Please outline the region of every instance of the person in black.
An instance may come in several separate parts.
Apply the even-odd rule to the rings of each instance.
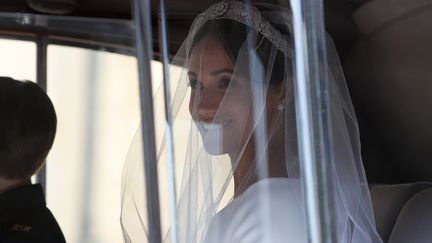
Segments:
[[[22,82],[6,77],[0,77],[0,243],[64,243],[65,239],[59,226],[54,217],[46,206],[43,191],[41,185],[31,183],[31,178],[43,164],[53,143],[56,131],[57,119],[53,105],[45,92],[36,84],[29,81]]]

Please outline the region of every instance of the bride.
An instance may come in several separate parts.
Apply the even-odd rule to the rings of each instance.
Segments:
[[[294,90],[293,37],[289,10],[267,4],[248,5],[238,1],[224,1],[212,5],[195,19],[188,35],[173,61],[172,66],[182,70],[177,76],[178,83],[173,103],[174,127],[174,144],[183,149],[176,158],[177,205],[175,218],[178,223],[163,227],[164,242],[171,242],[169,231],[175,230],[179,242],[307,242],[306,216],[299,167]],[[330,93],[330,126],[332,146],[332,159],[329,164],[333,181],[331,181],[337,242],[375,243],[381,241],[376,231],[367,183],[361,163],[357,122],[337,56],[330,39],[327,38]],[[122,191],[122,226],[126,242],[147,242],[147,237],[142,154],[138,151],[142,143],[138,138],[133,143],[125,166]],[[165,147],[163,142],[160,147],[158,165],[161,166]],[[176,129],[182,130],[183,134],[176,136]],[[162,217],[168,211],[162,207]],[[185,136],[185,123],[189,125]]]

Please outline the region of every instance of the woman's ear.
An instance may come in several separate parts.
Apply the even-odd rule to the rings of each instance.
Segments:
[[[276,108],[280,109],[282,104],[282,106],[284,106],[292,102],[294,98],[294,92],[292,79],[287,81],[283,81],[279,84],[277,86],[273,86],[272,89],[273,102]]]

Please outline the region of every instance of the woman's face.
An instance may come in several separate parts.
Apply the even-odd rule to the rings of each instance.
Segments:
[[[206,151],[213,154],[235,153],[246,140],[252,129],[251,112],[252,106],[249,80],[239,77],[234,74],[234,64],[228,54],[219,42],[209,37],[204,37],[193,48],[190,55],[189,70],[188,75],[191,88],[191,96],[189,106],[190,112],[200,132],[203,139]]]
[[[253,123],[251,86],[250,81],[246,78],[234,74],[234,64],[229,55],[220,43],[210,37],[203,37],[193,48],[190,55],[188,76],[191,88],[191,94],[189,106],[190,113],[198,128],[203,139],[206,151],[211,154],[222,154],[227,153],[231,155],[238,153],[239,151],[252,135]]]

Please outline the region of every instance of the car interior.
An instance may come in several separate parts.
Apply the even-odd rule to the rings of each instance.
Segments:
[[[333,39],[340,57],[359,123],[363,162],[370,187],[377,228],[384,242],[432,242],[432,65],[432,0],[324,0],[325,25],[327,31]],[[91,48],[103,47],[114,52],[134,53],[133,29],[128,22],[132,19],[130,0],[3,0],[0,4],[0,12],[7,14],[30,14],[77,18],[98,19],[98,23],[104,19],[113,26],[118,26],[112,35],[91,35],[92,25],[80,32],[78,26],[65,29],[61,18],[50,27],[44,27],[33,24],[18,24],[10,22],[8,18],[0,17],[0,35],[10,36],[16,34],[22,37],[27,35],[50,36],[60,41],[65,38],[73,38],[77,40],[92,38],[92,42],[84,42]],[[166,0],[166,11],[169,53],[173,56],[185,37],[194,17],[216,1],[210,0],[192,0],[184,1]],[[155,60],[161,59],[157,25],[160,18],[159,0],[152,0],[153,42]],[[288,6],[288,1],[266,0],[272,2]]]

